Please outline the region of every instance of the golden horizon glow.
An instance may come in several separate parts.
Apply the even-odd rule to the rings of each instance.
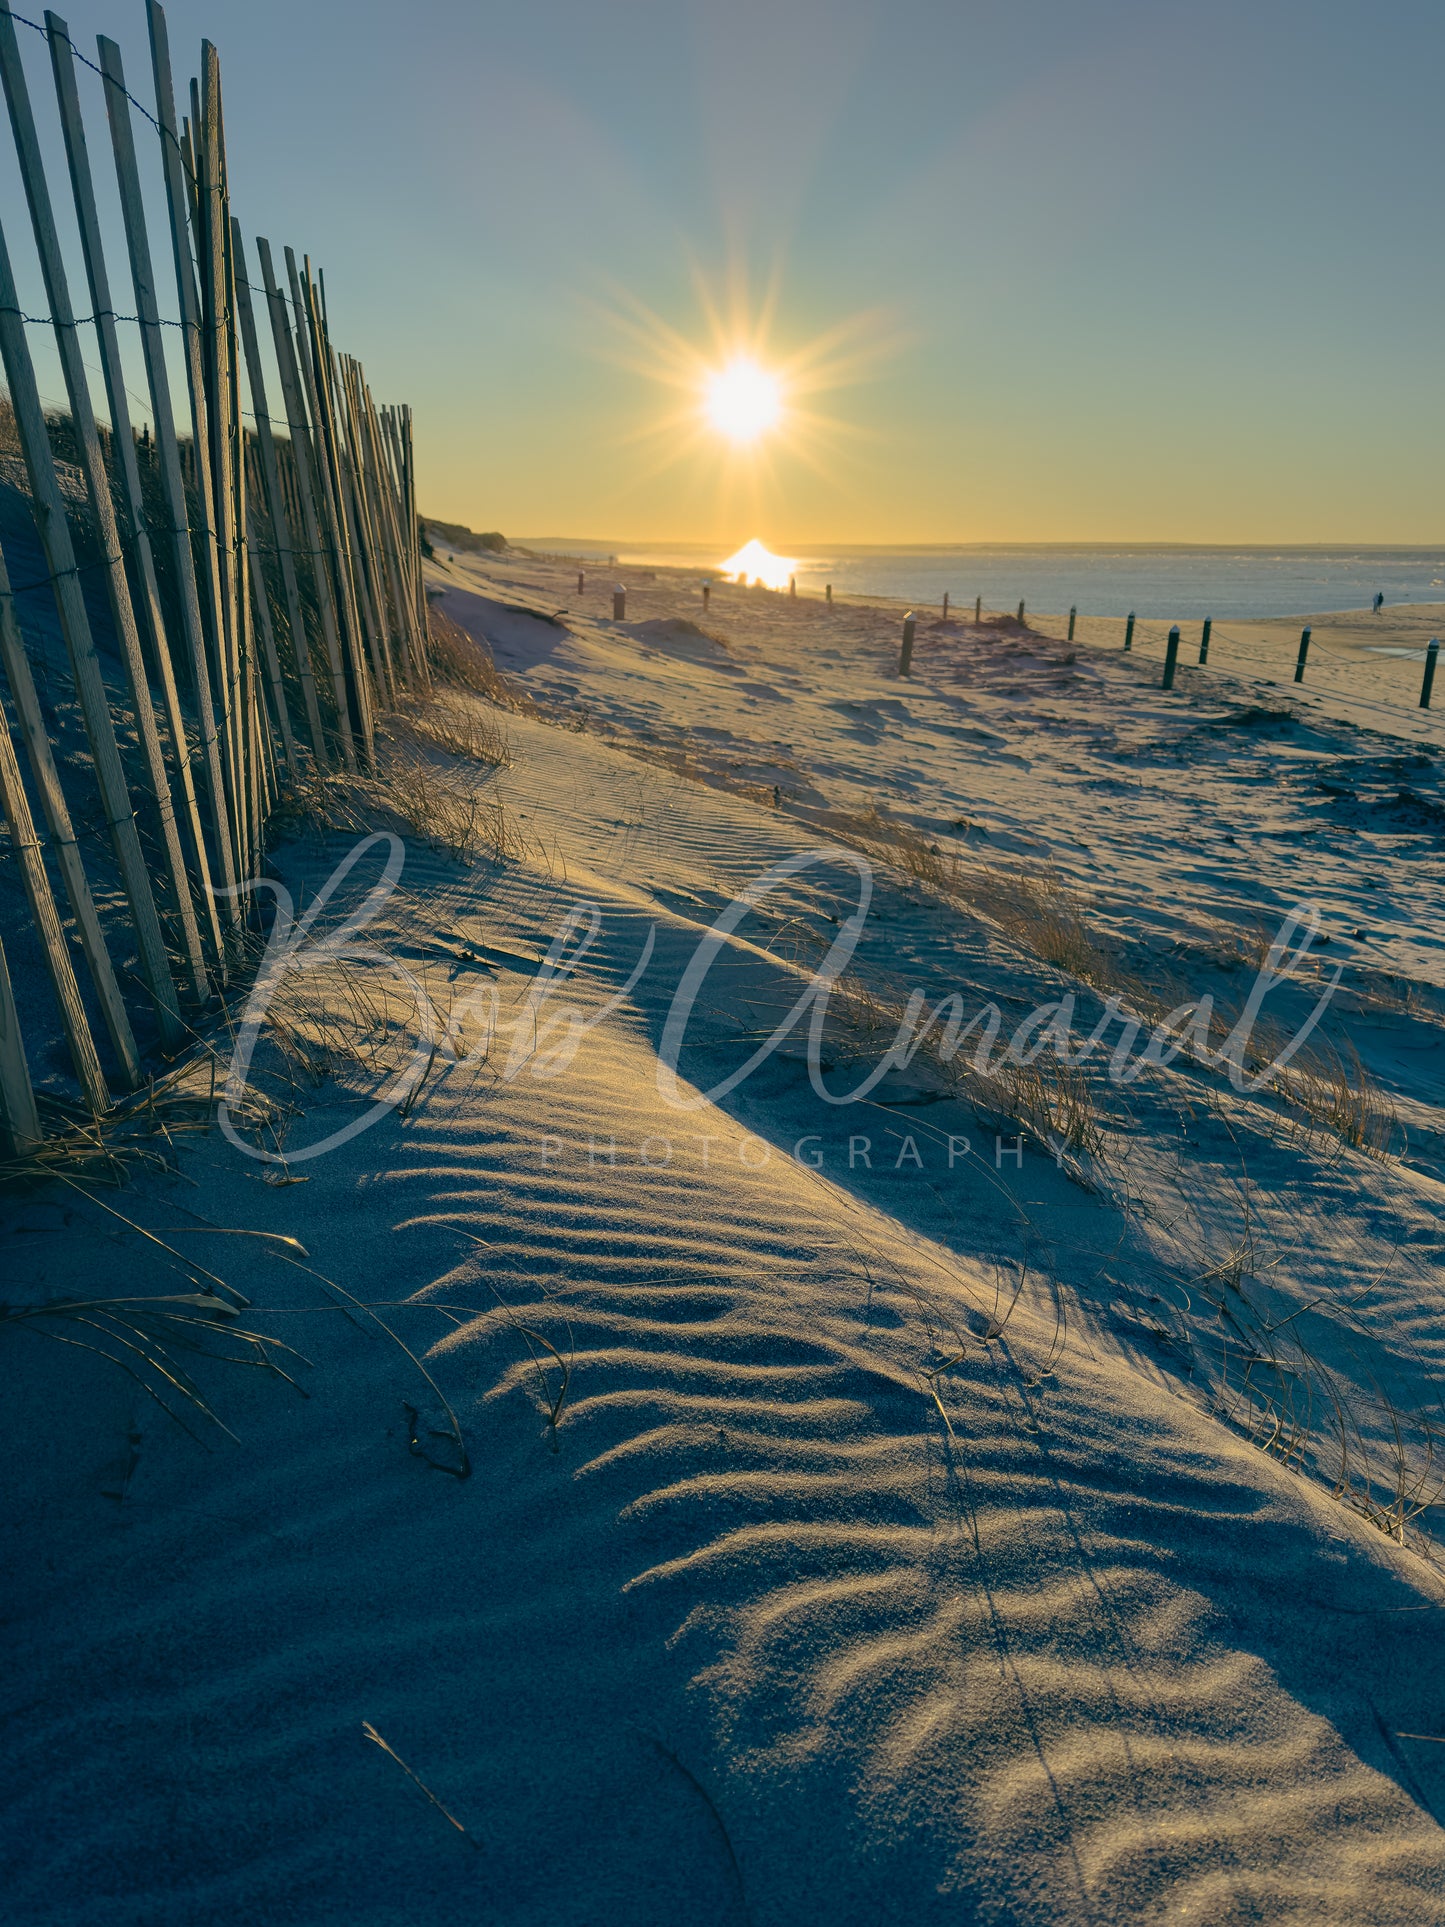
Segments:
[[[782,388],[778,378],[747,357],[740,356],[708,376],[704,404],[709,421],[721,433],[736,443],[751,443],[778,424],[783,412]]]
[[[743,584],[759,580],[767,589],[784,590],[798,567],[798,558],[774,555],[758,538],[752,538],[733,555],[716,566],[720,572]]]

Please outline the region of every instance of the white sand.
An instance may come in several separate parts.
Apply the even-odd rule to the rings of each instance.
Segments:
[[[583,733],[512,718],[513,768],[492,780],[533,849],[503,871],[411,852],[387,938],[443,1004],[495,970],[505,1022],[487,1068],[435,1076],[407,1122],[392,1117],[276,1188],[217,1136],[112,1202],[251,1296],[250,1322],[305,1352],[304,1398],[259,1372],[197,1368],[237,1439],[194,1446],[114,1370],[28,1333],[7,1333],[3,1857],[4,1916],[29,1923],[744,1923],[1436,1922],[1445,1910],[1445,1748],[1400,1733],[1445,1734],[1440,1586],[1423,1513],[1397,1542],[1329,1491],[1329,1411],[1349,1412],[1351,1446],[1383,1477],[1394,1427],[1416,1466],[1439,1408],[1445,891],[1439,826],[1398,793],[1439,798],[1438,721],[1406,718],[1393,741],[1314,711],[1295,724],[1221,723],[1260,692],[1193,680],[1168,697],[1145,686],[1152,665],[922,628],[914,679],[890,674],[897,614],[721,593],[704,625],[689,583],[629,574],[629,624],[610,624],[610,575],[579,605],[565,568],[507,560],[452,565],[445,602],[538,697],[590,722]],[[1409,1155],[1386,1165],[1299,1132],[1182,1066],[1122,1093],[1105,1155],[1072,1176],[1032,1142],[1017,1169],[966,1107],[896,1075],[874,1104],[830,1108],[812,1092],[796,1041],[721,1103],[680,1115],[657,1094],[658,1051],[674,986],[732,893],[872,800],[969,853],[1051,859],[1137,960],[1200,989],[1240,987],[1209,918],[1246,932],[1307,893],[1349,967],[1341,1000],[1360,1050],[1411,1126]],[[680,1067],[693,1091],[718,1082],[792,1001],[856,882],[840,861],[786,884],[723,951],[699,1000]],[[861,963],[878,977],[1000,1002],[1012,1024],[1063,980],[991,927],[880,868]],[[56,1191],[8,1213],[6,1294],[178,1289],[169,1261],[80,1196]],[[604,918],[567,1001],[594,1012],[626,982],[653,927],[650,968],[559,1076],[501,1075],[535,957],[580,897]],[[401,1350],[260,1242],[176,1231],[194,1217],[298,1237],[316,1269],[386,1312],[459,1413],[474,1472],[462,1483],[408,1451],[408,1400],[427,1449],[448,1460],[441,1410]],[[1274,1332],[1318,1407],[1287,1465],[1221,1362]],[[357,1114],[346,1079],[309,1097],[292,1149]],[[315,886],[351,839],[281,853],[288,880]],[[831,1034],[834,1088],[856,1084],[876,1040]],[[369,1720],[468,1832],[465,1839],[361,1730]],[[672,759],[783,802],[777,811],[623,750]],[[1246,1200],[1254,1248],[1235,1285],[1210,1276],[1240,1241]],[[572,1364],[554,1441],[524,1326],[554,1392]],[[790,1155],[807,1134],[821,1141],[820,1171]],[[567,612],[557,628],[503,604]]]

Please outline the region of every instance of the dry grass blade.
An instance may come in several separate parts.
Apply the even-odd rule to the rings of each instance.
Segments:
[[[537,707],[526,695],[509,684],[497,668],[491,651],[485,643],[473,637],[443,610],[433,605],[427,612],[431,640],[430,659],[434,680],[486,697],[499,707],[525,714],[537,714]]]
[[[379,776],[371,778],[342,773],[323,774],[311,768],[285,791],[272,818],[272,828],[287,836],[303,831],[365,834],[381,827],[401,827],[439,852],[463,861],[484,853],[498,861],[517,860],[528,846],[499,798],[486,793],[458,771],[444,769],[424,754],[395,744],[386,751]]]
[[[475,703],[462,704],[439,698],[427,706],[418,705],[389,719],[388,730],[395,739],[439,747],[452,755],[495,768],[507,767],[512,759],[505,723],[496,709]]]
[[[843,822],[835,832],[879,861],[885,861],[949,900],[984,917],[1021,948],[1103,994],[1119,998],[1145,1024],[1154,1023],[1188,1003],[1177,983],[1163,977],[1149,983],[1124,968],[1111,946],[1090,927],[1086,907],[1051,868],[1036,872],[964,865],[912,826],[886,817],[874,805],[867,814]],[[1302,1050],[1272,1079],[1273,1089],[1304,1121],[1305,1138],[1323,1135],[1379,1161],[1388,1161],[1398,1150],[1402,1132],[1394,1105],[1368,1075],[1352,1044],[1339,1051],[1325,1043]],[[1047,1079],[1011,1078],[1010,1110],[1045,1139],[1055,1135],[1073,1148],[1097,1150],[1091,1099],[1082,1079],[1073,1084],[1052,1065]],[[1263,968],[1275,937],[1258,919],[1242,932],[1213,925],[1218,942],[1211,960],[1221,966]],[[1266,1070],[1287,1041],[1261,1021],[1252,1035],[1250,1054],[1255,1072]],[[1212,1013],[1211,1037],[1230,1029],[1222,1011]]]
[[[971,1106],[980,1120],[995,1128],[1004,1124],[1022,1127],[1074,1180],[1088,1184],[1077,1157],[1101,1157],[1108,1142],[1093,1085],[1081,1068],[1064,1063],[1052,1053],[1022,1064],[998,1053],[985,1069],[953,1047],[941,1025],[931,1023],[914,1031],[916,1042],[909,1059],[925,1059],[953,1094]],[[829,1001],[829,1016],[839,1027],[893,1044],[905,1022],[908,1007],[903,996],[849,973],[839,980]]]
[[[944,851],[913,826],[884,815],[874,802],[863,815],[843,821],[842,840],[853,841],[867,853],[891,864],[905,873],[951,897],[958,894],[961,865],[956,854]]]
[[[445,1819],[475,1850],[480,1851],[480,1844],[445,1806],[395,1750],[379,1733],[370,1722],[362,1722],[363,1735],[395,1762],[425,1797]]]
[[[961,875],[957,893],[998,925],[1012,939],[1047,962],[1088,984],[1107,991],[1123,987],[1117,961],[1089,928],[1083,904],[1051,868],[1032,875],[1020,869],[1005,871],[980,866]]]
[[[107,1359],[139,1385],[192,1439],[200,1437],[186,1422],[184,1411],[188,1407],[227,1435],[235,1438],[174,1355],[182,1349],[226,1364],[245,1364],[265,1370],[301,1391],[295,1380],[270,1354],[274,1350],[308,1366],[310,1362],[285,1343],[235,1324],[235,1309],[226,1301],[200,1293],[163,1296],[57,1300],[42,1304],[0,1306],[0,1331],[25,1329]],[[181,1411],[168,1402],[168,1392],[181,1402]]]
[[[471,1465],[461,1426],[454,1410],[430,1372],[406,1343],[378,1313],[372,1306],[357,1298],[331,1277],[293,1257],[286,1250],[278,1250],[275,1254],[279,1260],[317,1280],[347,1307],[369,1319],[407,1358],[433,1394],[448,1420],[451,1438],[457,1454],[457,1464],[452,1466],[433,1459],[430,1463],[462,1482],[470,1477]]]
[[[22,1155],[0,1160],[0,1186],[26,1187],[70,1174],[119,1187],[136,1171],[172,1169],[177,1139],[209,1133],[216,1109],[214,1078],[207,1074],[205,1061],[211,1048],[203,1045],[200,1054],[112,1106],[103,1116],[87,1115],[44,1094],[39,1101],[48,1135]],[[259,1130],[272,1120],[271,1106],[263,1099],[251,1096],[243,1102],[244,1123]]]
[[[1302,1134],[1308,1138],[1320,1131],[1336,1139],[1340,1144],[1382,1162],[1390,1161],[1401,1141],[1401,1126],[1393,1103],[1369,1075],[1352,1044],[1346,1044],[1344,1055],[1328,1046],[1301,1052],[1276,1075],[1273,1086],[1309,1122]]]

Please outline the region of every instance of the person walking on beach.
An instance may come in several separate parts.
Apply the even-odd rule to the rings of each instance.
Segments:
[[[1383,592],[1377,592],[1374,597],[1373,604],[1373,613],[1377,615],[1381,612],[1385,600]]]

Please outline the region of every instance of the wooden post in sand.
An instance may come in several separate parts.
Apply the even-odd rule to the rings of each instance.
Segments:
[[[981,594],[976,596],[975,607],[975,615],[974,620],[976,626],[981,620]]]
[[[624,585],[618,585],[614,588],[613,599],[613,620],[619,622],[624,621],[626,614],[626,593]]]
[[[340,644],[337,608],[321,529],[320,453],[313,449],[301,380],[299,354],[276,277],[268,240],[258,236],[257,247],[272,324],[273,342],[291,441],[292,462],[302,514],[302,531],[309,555],[337,717],[337,731],[346,768],[355,771],[357,764]]]
[[[255,416],[256,447],[260,461],[262,485],[271,524],[298,680],[301,686],[313,752],[320,767],[326,768],[327,754],[291,546],[289,525],[281,485],[263,368],[240,227],[232,217],[232,247],[236,268],[236,307]],[[278,706],[277,718],[289,762],[294,762],[294,743],[279,677],[273,679],[273,700]],[[257,563],[253,563],[253,592],[264,641],[269,633],[273,651],[275,647]]]
[[[1017,619],[1021,626],[1025,620],[1025,603],[1022,599],[1018,606]]]
[[[1432,638],[1428,644],[1425,657],[1425,664],[1418,707],[1428,709],[1431,705],[1431,697],[1440,645],[1438,638]]]
[[[120,876],[130,903],[144,977],[154,999],[166,1046],[179,1046],[183,1036],[166,950],[83,599],[77,567],[20,315],[21,310],[3,237],[0,232],[0,350],[26,462],[36,518],[56,596],[64,638],[92,752],[95,777]]]
[[[198,880],[201,914],[216,958],[222,955],[221,931],[210,886],[209,858],[203,834],[191,766],[191,752],[173,669],[169,637],[162,612],[120,354],[101,231],[68,31],[57,15],[47,11],[46,20],[55,86],[110,419],[111,489],[120,513],[119,533],[132,560],[134,584],[141,594],[132,603],[151,644],[151,661],[161,683],[165,718],[183,805],[179,815],[187,827]],[[192,904],[185,880],[176,885],[184,894],[187,911]]]
[[[1307,626],[1302,630],[1293,680],[1297,683],[1303,683],[1311,636],[1311,628]]]
[[[1071,606],[1069,613],[1067,640],[1074,641],[1077,613],[1077,606]]]
[[[1134,631],[1136,618],[1134,612],[1130,612],[1127,618],[1123,649],[1127,652],[1132,650]]]
[[[3,950],[0,945],[0,1128],[3,1132],[7,1149],[21,1156],[42,1141],[42,1133],[26,1058],[12,986]]]
[[[88,1105],[96,1115],[109,1110],[110,1101],[56,907],[8,724],[0,724],[0,803],[37,932],[43,945],[47,968],[64,1027],[74,1068]],[[3,619],[13,625],[13,607],[8,592],[4,598]]]
[[[830,583],[825,586],[825,600],[828,606],[831,607],[833,599],[832,585]]]
[[[703,608],[705,613],[709,610],[710,603],[711,584],[705,581],[702,586]]]
[[[1178,624],[1170,628],[1167,641],[1165,662],[1161,687],[1166,690],[1172,689],[1174,683],[1180,639],[1180,630]]]
[[[910,610],[906,615],[904,620],[898,672],[900,676],[910,675],[916,625],[914,612]]]
[[[585,572],[579,569],[577,577],[577,592],[579,595],[585,593]]]
[[[942,619],[947,621],[949,616],[950,599],[949,592],[945,591],[943,598],[942,609]]]
[[[789,583],[789,594],[790,598],[795,599],[797,593],[795,576],[790,576]]]
[[[1203,623],[1198,659],[1198,663],[1202,666],[1207,663],[1212,629],[1212,619],[1206,619]]]
[[[233,925],[239,917],[239,899],[224,892],[235,883],[230,824],[206,648],[204,623],[190,535],[181,452],[177,436],[156,293],[156,285],[120,50],[102,35],[98,42],[117,179],[155,430],[155,452],[169,526],[166,530],[200,742],[200,765],[209,803],[216,852],[221,868],[224,914]]]
[[[101,668],[82,596],[78,569],[7,253],[0,271],[6,377],[32,493],[33,510],[53,588],[120,877],[131,909],[143,976],[154,1003],[163,1044],[175,1050],[185,1039],[150,873],[139,838]],[[12,15],[0,15],[0,66],[60,361],[90,504],[100,538],[104,584],[134,706],[148,788],[154,804],[197,997],[206,995],[204,964],[126,575],[108,472],[102,452]]]

